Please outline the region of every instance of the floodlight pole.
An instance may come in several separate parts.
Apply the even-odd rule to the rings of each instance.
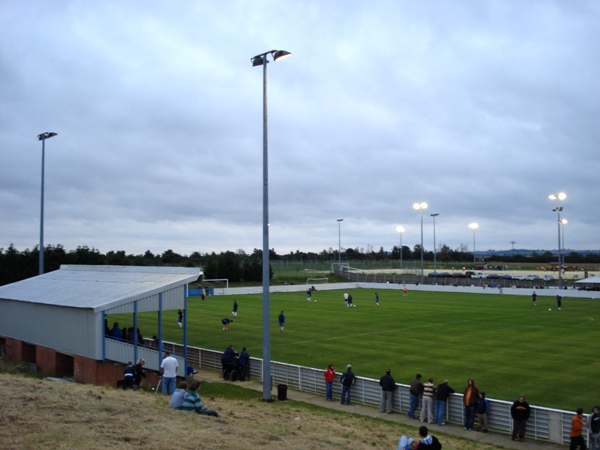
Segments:
[[[342,270],[341,265],[341,222],[345,219],[337,219],[338,225],[338,264],[341,275]]]
[[[478,223],[472,223],[468,225],[473,231],[473,250],[474,264],[474,268],[475,270],[476,262],[476,256],[475,254],[476,250],[476,246],[475,231],[478,227],[479,226]]]
[[[269,246],[269,225],[268,202],[268,125],[267,102],[267,67],[268,61],[267,57],[269,54],[273,57],[274,61],[290,56],[290,52],[273,50],[256,56],[251,59],[253,67],[263,65],[263,244],[262,267],[263,301],[263,391],[262,401],[273,401],[271,394],[272,388],[271,364],[270,353],[271,353],[270,338],[270,279]]]
[[[424,203],[417,203],[413,204],[413,208],[417,210],[420,210],[420,214],[421,236],[421,279],[420,284],[422,285],[424,281],[424,265],[423,242],[423,210],[427,208],[427,203],[422,202]]]
[[[560,201],[566,199],[566,194],[562,192],[558,194],[550,194],[549,199],[557,201],[557,207],[552,210],[557,212],[558,224],[558,266],[559,271],[558,272],[559,290],[562,289],[562,265],[563,267],[561,244],[561,221],[560,214],[563,209],[560,205]]]
[[[402,251],[403,247],[402,238],[402,233],[406,230],[401,226],[399,226],[395,229],[399,232],[400,236],[400,267],[402,270],[403,266],[403,256]]]
[[[41,178],[41,196],[40,219],[40,234],[39,257],[39,275],[42,275],[44,272],[44,244],[43,240],[44,232],[44,196],[45,174],[45,140],[57,135],[57,133],[51,132],[45,132],[37,136],[38,140],[42,140],[42,155]]]
[[[433,227],[434,247],[434,273],[436,273],[437,275],[436,260],[436,245],[435,218],[440,214],[438,213],[433,213],[435,214],[430,214],[433,219]]]

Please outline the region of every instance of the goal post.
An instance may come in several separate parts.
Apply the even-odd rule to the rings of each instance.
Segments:
[[[324,278],[307,278],[306,283],[307,285],[312,284],[319,284],[317,283],[323,284],[327,284],[328,282],[328,278],[326,277]]]

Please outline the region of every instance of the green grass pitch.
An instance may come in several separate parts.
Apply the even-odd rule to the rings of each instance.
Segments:
[[[357,289],[350,291],[356,308],[344,307],[343,291],[315,291],[311,302],[306,301],[306,292],[270,294],[271,360],[324,369],[329,363],[335,364],[337,372],[344,371],[347,364],[352,364],[357,375],[378,379],[389,367],[397,383],[409,383],[418,371],[424,378],[433,377],[435,385],[447,378],[458,393],[463,391],[469,377],[491,398],[515,401],[522,392],[533,405],[572,410],[581,406],[587,411],[600,401],[597,379],[600,368],[600,302],[596,300],[564,298],[562,310],[558,312],[554,298],[538,296],[537,306],[532,306],[531,297],[409,291],[406,297],[399,291],[379,290],[380,306],[376,307],[373,289]],[[204,307],[198,297],[188,298],[188,330],[189,345],[222,351],[232,343],[238,351],[247,346],[251,356],[262,357],[262,294],[207,297]],[[177,326],[177,311],[168,311],[163,314],[163,339],[182,343],[182,330]],[[157,329],[157,313],[140,314],[139,326],[145,337],[153,336]],[[132,320],[130,315],[112,316],[108,319],[130,327]],[[280,334],[277,320],[280,310],[285,310],[286,324],[284,333]],[[228,332],[223,331],[221,321],[225,316],[234,320]],[[231,313],[234,298],[239,304],[238,317],[234,318]]]

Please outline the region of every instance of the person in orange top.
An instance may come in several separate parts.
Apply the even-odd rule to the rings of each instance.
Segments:
[[[327,368],[324,373],[324,375],[326,386],[326,400],[328,401],[332,401],[332,387],[336,372],[333,364],[329,364]]]
[[[575,450],[579,448],[583,450],[587,450],[586,444],[582,434],[582,431],[585,425],[583,418],[583,408],[578,408],[575,415],[572,420],[572,423],[570,431],[570,450]]]
[[[478,401],[479,397],[479,391],[475,384],[473,379],[468,379],[468,385],[464,391],[464,395],[463,399],[464,403],[464,429],[470,431],[473,429],[475,412],[475,407]]]

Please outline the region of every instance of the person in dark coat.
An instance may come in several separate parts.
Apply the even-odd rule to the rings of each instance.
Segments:
[[[244,382],[249,373],[250,356],[247,351],[246,347],[244,347],[239,357],[239,380]]]
[[[519,440],[523,443],[525,439],[526,423],[530,415],[530,406],[525,400],[524,394],[521,394],[518,401],[514,402],[511,408],[511,416],[513,420],[513,427],[512,440],[515,441]]]
[[[408,415],[411,419],[416,419],[415,415],[415,411],[417,410],[419,404],[420,396],[422,395],[424,388],[423,383],[419,380],[421,380],[422,376],[421,374],[417,374],[415,378],[411,381],[410,386],[410,403]]]
[[[449,386],[447,379],[437,387],[436,406],[436,423],[443,426],[445,423],[443,420],[446,407],[447,400],[451,393],[455,393],[455,390]]]
[[[382,389],[382,394],[380,408],[380,413],[386,412],[390,415],[392,413],[393,399],[393,394],[396,387],[395,381],[391,375],[390,369],[387,369],[385,375],[382,376],[379,383]]]
[[[355,382],[355,376],[352,370],[352,365],[348,364],[347,367],[347,371],[342,374],[340,381],[342,385],[342,389],[341,404],[345,404],[350,405],[351,403],[351,390],[352,386]]]
[[[135,377],[135,369],[132,362],[129,362],[124,370],[124,379],[122,385],[122,389],[124,390],[129,389],[133,389],[134,385]]]
[[[139,389],[140,387],[142,378],[146,378],[146,375],[144,370],[143,369],[144,364],[145,365],[146,361],[143,359],[139,359],[135,366],[134,365],[135,373],[135,384]]]

